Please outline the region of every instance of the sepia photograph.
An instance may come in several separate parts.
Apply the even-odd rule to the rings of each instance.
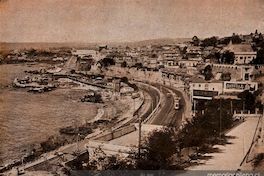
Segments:
[[[0,0],[0,176],[105,176],[156,176],[166,175],[195,176],[264,176],[264,0]]]

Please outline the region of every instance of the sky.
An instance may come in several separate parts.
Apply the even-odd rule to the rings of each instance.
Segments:
[[[254,32],[256,28],[264,33],[264,0],[0,0],[0,41],[5,42],[101,42],[112,41],[116,42],[129,41],[135,41],[160,38],[188,38],[196,35],[201,38],[212,36],[223,36],[230,35],[234,32],[240,34]]]

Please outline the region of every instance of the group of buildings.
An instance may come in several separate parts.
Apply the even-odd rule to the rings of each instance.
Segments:
[[[186,83],[191,99],[212,99],[214,96],[222,94],[231,94],[244,91],[244,90],[249,89],[253,91],[258,89],[258,83],[254,81],[257,74],[261,74],[264,70],[263,66],[250,64],[257,56],[257,52],[252,48],[252,44],[247,40],[238,44],[234,44],[231,39],[228,44],[218,44],[214,46],[205,46],[197,45],[194,41],[177,44],[153,45],[133,48],[127,47],[114,47],[110,48],[106,46],[102,46],[99,50],[74,50],[73,55],[77,56],[84,65],[88,63],[93,65],[101,59],[107,57],[114,60],[115,66],[120,67],[135,67],[141,70],[155,71],[160,72],[163,77],[177,82]],[[215,58],[216,52],[220,55],[227,51],[233,54],[233,62],[230,64],[224,64],[220,62],[220,58]],[[206,80],[202,72],[206,66],[210,66],[211,70],[213,76],[211,80]],[[225,74],[229,75],[229,79],[222,79]]]
[[[234,35],[231,37],[220,38],[214,37],[211,38],[208,45],[203,44],[205,40],[201,41],[195,36],[192,40],[181,43],[163,44],[148,44],[136,47],[122,46],[112,47],[105,45],[100,45],[95,49],[71,49],[71,53],[66,52],[69,59],[65,65],[71,70],[86,71],[103,69],[102,60],[108,61],[113,60],[109,65],[115,65],[115,67],[134,68],[143,71],[159,72],[162,78],[185,84],[186,89],[188,92],[192,101],[195,99],[211,99],[216,96],[224,94],[234,94],[248,89],[252,91],[257,90],[259,86],[255,79],[257,75],[264,73],[264,67],[261,65],[252,64],[257,57],[257,52],[260,48],[256,47],[255,41],[263,40],[262,34],[256,31],[255,34],[243,35]],[[233,57],[231,63],[222,62],[228,59],[224,57]],[[205,74],[211,74],[210,79],[206,79]],[[228,52],[229,56],[224,54]]]

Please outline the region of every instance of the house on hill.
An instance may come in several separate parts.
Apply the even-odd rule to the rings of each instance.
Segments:
[[[234,53],[234,64],[239,65],[244,64],[248,64],[253,60],[256,58],[257,52],[255,52],[250,44],[232,44],[232,40],[226,48],[225,46],[225,50],[228,50]]]

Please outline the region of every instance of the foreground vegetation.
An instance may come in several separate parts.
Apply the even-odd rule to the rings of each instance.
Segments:
[[[198,103],[197,108],[198,109],[197,114],[194,118],[186,123],[181,130],[171,127],[167,127],[160,130],[153,131],[142,144],[140,155],[139,156],[138,151],[134,151],[126,158],[121,157],[118,155],[112,156],[108,156],[100,149],[97,150],[97,157],[89,161],[84,161],[72,164],[71,168],[75,169],[94,170],[121,170],[125,169],[142,170],[154,170],[158,169],[171,170],[183,170],[193,164],[195,164],[196,159],[207,159],[203,154],[208,153],[219,152],[217,148],[214,148],[214,144],[223,145],[230,143],[228,141],[230,137],[225,135],[226,131],[229,130],[241,122],[233,118],[233,111],[248,110],[252,111],[256,108],[260,108],[261,104],[257,100],[257,92],[253,93],[246,91],[237,96],[241,99],[233,100],[215,99],[211,101],[202,101]],[[84,167],[83,163],[86,163]]]

